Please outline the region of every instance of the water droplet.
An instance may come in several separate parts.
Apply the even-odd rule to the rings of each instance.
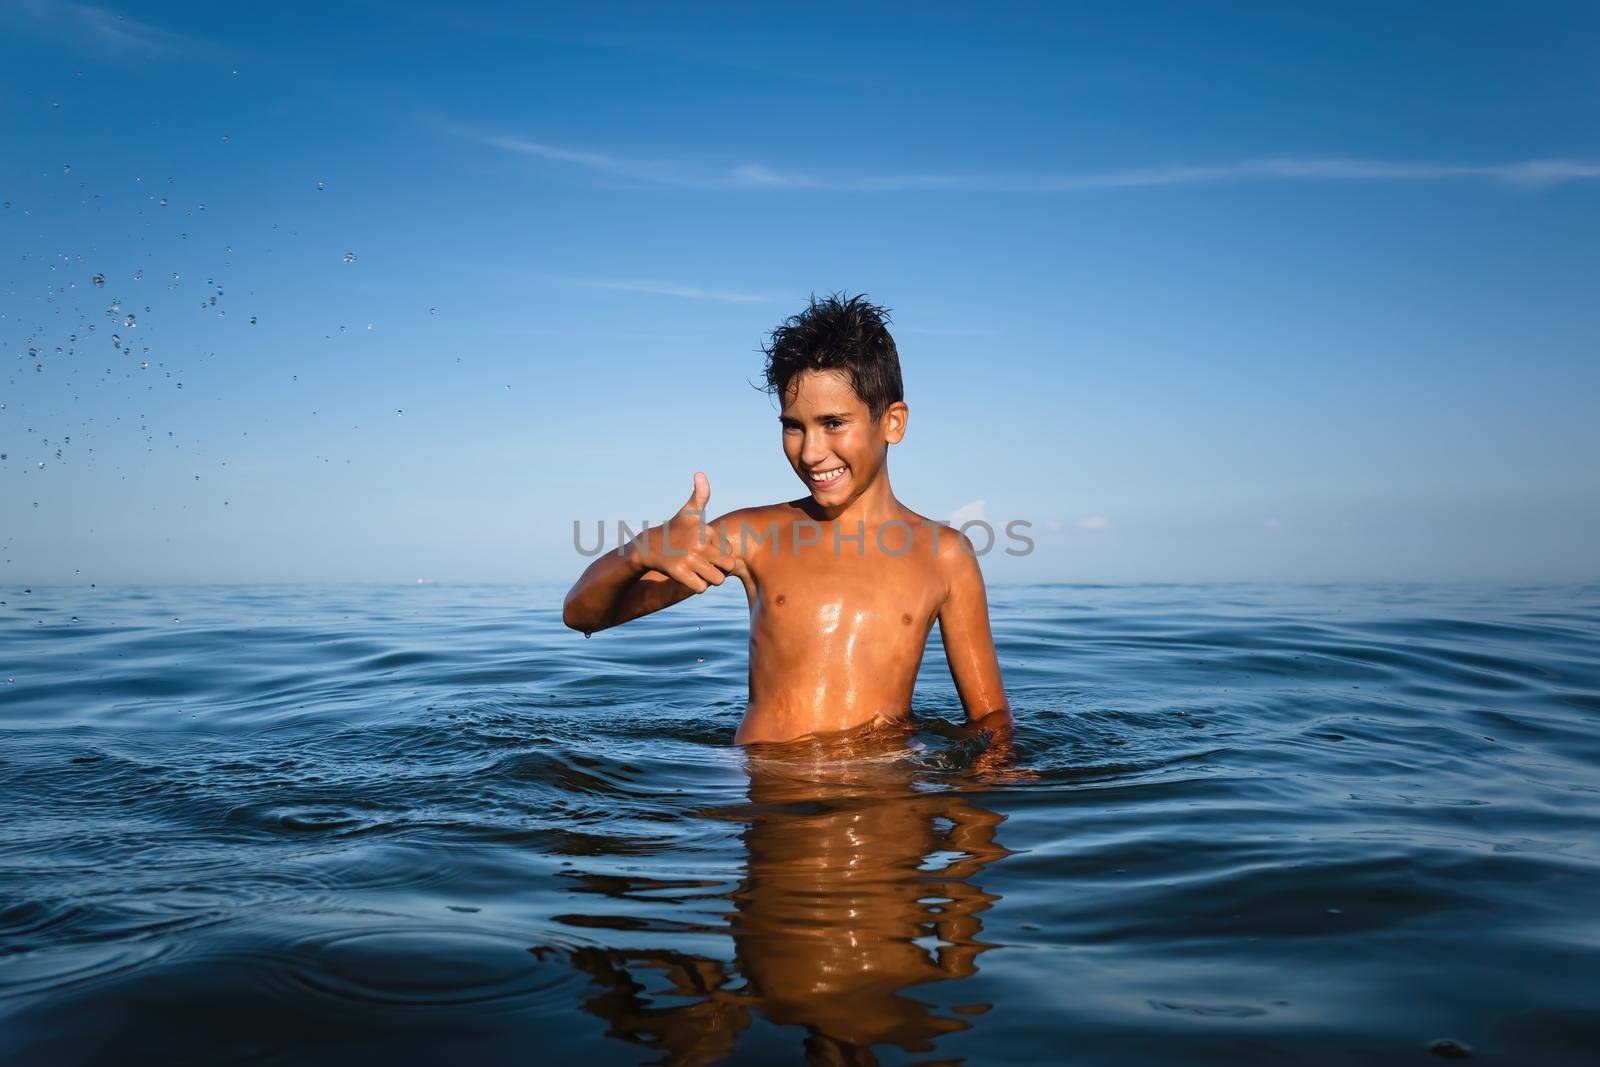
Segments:
[[[143,273],[142,268],[136,270],[133,275],[133,280],[142,280]]]
[[[222,139],[223,143],[229,143],[231,139],[228,134],[223,134]]]
[[[397,416],[403,416],[403,409],[397,409]]]
[[[162,196],[159,201],[160,206],[168,206],[168,198]]]
[[[136,328],[136,319],[134,315],[130,313],[126,317],[124,324],[127,327],[132,328]]]
[[[257,325],[257,316],[251,316],[248,322],[252,325]]]
[[[119,334],[112,334],[112,340],[115,347],[120,349],[122,341]]]
[[[316,188],[321,192],[325,187],[325,182],[322,180],[318,180],[316,183]]]
[[[70,164],[63,163],[63,173],[70,173],[71,169]]]
[[[103,288],[105,280],[103,274],[96,273],[91,280],[96,288]]]
[[[140,369],[145,370],[149,369],[149,363],[141,361],[140,365]]]
[[[355,253],[347,251],[344,255],[343,260],[347,263],[353,263],[357,261],[357,257]]]

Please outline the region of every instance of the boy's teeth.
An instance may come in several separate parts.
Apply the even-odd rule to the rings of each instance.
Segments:
[[[828,472],[820,473],[822,474],[813,473],[810,477],[813,482],[819,484],[826,484],[836,480],[843,474],[845,468],[841,467]]]

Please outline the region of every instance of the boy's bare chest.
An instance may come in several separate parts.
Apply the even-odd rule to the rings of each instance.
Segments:
[[[941,575],[930,558],[920,558],[914,553],[896,557],[873,551],[870,545],[860,554],[847,541],[838,551],[830,544],[752,556],[746,560],[753,626],[758,633],[801,639],[848,635],[855,639],[925,639],[944,594]]]

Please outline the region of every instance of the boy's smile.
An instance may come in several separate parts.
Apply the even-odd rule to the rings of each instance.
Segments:
[[[797,373],[789,383],[781,416],[785,454],[817,503],[836,513],[843,510],[871,486],[885,463],[888,445],[899,441],[904,431],[904,403],[896,403],[880,419],[873,419],[867,405],[857,396],[847,372],[807,370]]]
[[[845,475],[847,469],[842,465],[829,470],[819,472],[815,470],[808,472],[812,485],[819,488],[830,487]]]

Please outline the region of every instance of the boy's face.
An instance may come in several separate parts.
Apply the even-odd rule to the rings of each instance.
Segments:
[[[805,370],[792,377],[785,393],[781,418],[785,455],[818,504],[837,509],[849,504],[874,481],[885,464],[888,445],[900,442],[906,427],[907,406],[902,402],[892,403],[880,418],[873,420],[867,405],[856,395],[847,372]]]

